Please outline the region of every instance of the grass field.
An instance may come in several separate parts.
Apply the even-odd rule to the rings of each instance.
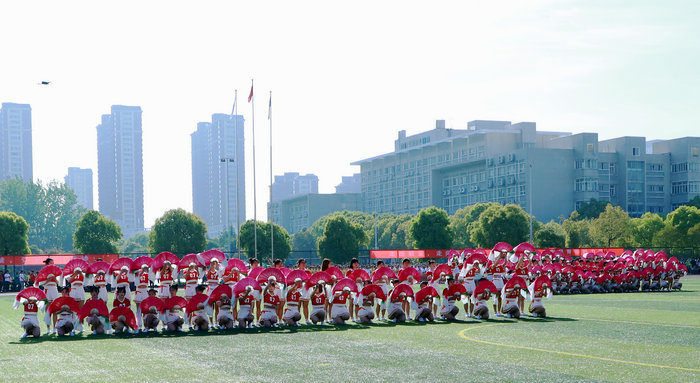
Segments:
[[[368,326],[354,324],[338,327],[301,326],[297,329],[249,330],[198,334],[186,333],[171,335],[81,336],[59,339],[44,336],[36,340],[19,340],[21,311],[11,309],[12,297],[0,297],[0,381],[54,381],[60,371],[61,380],[72,382],[114,380],[122,382],[230,381],[281,382],[304,381],[429,382],[462,381],[523,382],[600,381],[623,382],[700,382],[700,278],[684,278],[683,292],[557,296],[545,303],[550,318],[471,320],[450,323],[438,322],[432,324],[412,323],[397,325],[382,322]]]

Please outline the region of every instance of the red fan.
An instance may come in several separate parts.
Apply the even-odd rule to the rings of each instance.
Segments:
[[[449,265],[445,264],[441,264],[439,265],[438,265],[433,273],[433,280],[436,280],[443,276],[448,276],[453,274],[453,270]]]
[[[14,308],[18,308],[21,301],[21,299],[29,300],[31,298],[35,298],[39,301],[47,301],[46,295],[45,295],[44,291],[36,287],[28,287],[24,289],[19,293],[18,293],[15,299]]]
[[[310,276],[307,282],[307,286],[311,287],[321,282],[327,283],[331,281],[331,275],[324,271],[320,271],[315,273]]]
[[[244,292],[247,286],[251,286],[256,290],[261,291],[262,289],[258,282],[254,279],[250,277],[247,277],[242,279],[238,282],[234,286],[233,292],[235,296],[237,296],[241,293]]]
[[[414,296],[414,292],[413,288],[409,285],[405,284],[400,284],[396,286],[395,286],[392,292],[391,293],[391,299],[398,297],[400,293],[405,293],[407,297],[412,297]]]
[[[101,299],[89,299],[80,309],[78,313],[78,318],[81,322],[85,318],[89,316],[92,310],[95,309],[98,311],[98,315],[103,317],[107,320],[109,320],[109,310],[105,302]]]
[[[464,285],[457,283],[456,283],[444,291],[443,291],[445,298],[450,297],[455,295],[456,294],[466,294],[466,289]]]
[[[518,256],[523,255],[526,251],[530,253],[534,253],[536,251],[533,245],[527,242],[523,242],[518,245],[513,249]]]
[[[162,299],[155,296],[150,296],[145,299],[140,303],[139,307],[142,313],[147,313],[150,311],[150,307],[155,306],[158,312],[162,312],[164,309],[165,303]]]
[[[188,303],[186,299],[180,296],[174,296],[176,297],[167,298],[164,300],[164,304],[163,309],[166,310],[171,310],[176,306],[177,306],[181,308],[186,308]]]
[[[562,267],[560,263],[556,263],[554,264],[553,265],[554,270],[555,274],[556,272],[560,272],[562,271]]]
[[[481,280],[476,287],[473,293],[473,296],[476,297],[487,290],[491,293],[498,293],[499,291],[496,287],[491,281],[485,280]],[[551,284],[550,282],[550,286],[551,288]]]
[[[338,281],[334,286],[332,291],[335,293],[335,292],[339,291],[343,291],[344,288],[347,287],[349,288],[351,292],[358,293],[357,284],[354,279],[348,278],[343,278]]]
[[[554,273],[555,269],[553,265],[552,264],[548,264],[543,267],[542,268],[542,272],[545,273],[550,273],[548,272]]]
[[[188,316],[193,315],[194,311],[198,310],[198,304],[202,304],[206,307],[209,296],[205,294],[196,294],[191,298],[187,304],[186,309],[187,314]]]
[[[204,267],[198,259],[196,254],[187,254],[179,261],[178,266],[179,270],[184,270],[188,268],[191,263],[195,263],[196,267],[202,268]]]
[[[79,312],[79,306],[77,302],[74,298],[67,296],[61,296],[55,300],[50,304],[48,310],[50,314],[57,311],[64,305],[68,305],[69,309],[75,313]]]
[[[467,258],[464,262],[466,264],[472,264],[476,262],[478,262],[482,265],[484,265],[488,262],[487,257],[482,254],[481,254],[475,253],[477,254],[473,254]]]
[[[96,274],[100,271],[104,271],[102,272],[107,273],[109,272],[110,265],[108,262],[104,261],[98,261],[89,265],[89,266],[86,273],[88,275],[92,275]]]
[[[353,271],[350,274],[349,278],[350,278],[356,282],[359,278],[363,281],[368,281],[372,280],[368,272],[362,269],[357,269]]]
[[[562,274],[563,273],[569,273],[573,274],[574,272],[574,268],[571,266],[566,266],[561,269]],[[612,266],[609,267],[612,268]]]
[[[138,327],[134,313],[130,308],[126,307],[118,307],[113,309],[109,314],[109,321],[112,323],[117,322],[120,316],[124,316],[126,320],[126,324],[132,329],[136,329]]]
[[[534,290],[538,290],[542,288],[545,283],[550,289],[552,287],[552,283],[550,279],[545,275],[544,275],[537,278],[534,283]]]
[[[530,272],[534,274],[539,272],[540,273],[544,272],[543,271],[541,266],[537,265],[535,266],[533,266],[530,270]]]
[[[282,267],[278,269],[283,273],[283,275],[286,277],[292,270],[286,267]]]
[[[305,271],[296,269],[298,270],[293,270],[288,273],[285,278],[285,281],[287,285],[291,286],[295,281],[298,278],[302,280],[302,282],[306,282],[309,278],[310,276]]]
[[[260,283],[267,283],[270,277],[274,277],[276,282],[281,283],[285,283],[285,278],[283,273],[279,269],[272,267],[268,267],[261,271],[255,279]]]
[[[664,251],[660,251],[655,254],[655,262],[660,263],[658,262],[663,262],[667,261],[667,256],[665,252]]]
[[[152,258],[148,256],[139,256],[133,260],[133,265],[134,269],[132,270],[136,270],[141,269],[144,264],[150,267],[152,266],[153,262],[153,258]]]
[[[125,257],[121,257],[116,260],[110,265],[109,273],[112,274],[117,272],[121,270],[121,268],[125,266],[131,271],[133,267],[133,261],[131,258]]]
[[[415,301],[420,303],[424,301],[428,296],[433,297],[438,297],[439,295],[436,289],[430,286],[426,286],[420,290],[415,294]]]
[[[595,275],[590,271],[584,273],[584,279],[595,278]]]
[[[669,263],[678,264],[679,262],[679,261],[675,256],[671,256],[673,257],[668,258],[667,263]]]
[[[497,251],[503,253],[507,253],[513,251],[513,247],[507,243],[505,242],[499,242],[493,247],[492,251]]]
[[[548,256],[551,258],[552,258],[554,254],[552,250],[548,249],[546,249],[541,252],[542,259]]]
[[[237,271],[242,274],[246,275],[248,274],[248,270],[245,264],[242,260],[234,258],[230,259],[229,258],[226,268],[226,272],[230,271],[235,268],[239,270]]]
[[[600,276],[596,278],[595,279],[596,282],[600,284],[602,284],[609,280],[611,280],[611,276],[609,274],[605,273]]]
[[[336,278],[336,280],[339,280],[344,278],[344,274],[342,272],[338,267],[334,266],[330,266],[324,271],[327,272],[329,275],[337,277]]]
[[[634,253],[630,250],[627,250],[623,251],[622,255],[627,256],[632,256],[633,254]]]
[[[451,249],[448,253],[447,257],[450,259],[455,256],[459,256],[460,255],[460,251],[455,249]]]
[[[380,286],[373,284],[371,284],[366,286],[362,288],[361,294],[364,296],[368,296],[372,293],[375,293],[376,298],[380,300],[386,300],[386,296],[383,290]]]
[[[407,268],[400,270],[399,274],[398,276],[400,281],[404,281],[408,280],[408,277],[412,275],[414,282],[419,282],[421,278],[421,275],[419,271],[413,267],[407,267]]]
[[[380,281],[381,280],[383,276],[387,276],[390,280],[393,279],[397,279],[397,277],[393,270],[388,267],[384,266],[383,266],[374,271],[373,275],[372,276],[372,282]]]
[[[681,270],[687,273],[688,271],[688,269],[686,265],[685,264],[681,264],[678,266],[679,270]]]
[[[80,269],[84,274],[88,270],[89,264],[84,260],[80,258],[74,258],[65,265],[63,269],[63,275],[65,276],[73,274],[76,268],[80,268]]]
[[[522,289],[526,289],[527,287],[527,283],[522,277],[518,276],[512,276],[507,282],[504,287],[504,288],[509,289],[513,288],[517,285],[518,287]]]
[[[222,284],[218,286],[212,291],[212,292],[209,297],[209,303],[213,305],[217,301],[221,300],[221,296],[224,294],[231,298],[233,297],[233,291],[230,285]]]
[[[161,269],[165,261],[170,262],[173,266],[177,266],[180,260],[176,255],[170,252],[165,251],[158,254],[153,260],[151,267],[155,270]]]
[[[257,277],[265,268],[258,266],[251,269],[248,275],[248,277],[255,279],[257,279]]]
[[[53,265],[49,265],[42,268],[39,272],[35,280],[35,286],[38,286],[40,282],[46,281],[49,275],[52,275],[57,278],[62,276],[62,271],[59,266]]]
[[[221,265],[226,260],[226,256],[225,255],[222,251],[215,249],[210,249],[200,254],[204,260],[205,261],[205,265],[208,266],[211,264],[212,259],[216,259]]]

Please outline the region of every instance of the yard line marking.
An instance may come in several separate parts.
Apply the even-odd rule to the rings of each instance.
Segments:
[[[581,318],[573,317],[569,319],[581,320],[596,321],[619,323],[624,323],[633,324],[648,325],[668,327],[691,328],[700,328],[700,326],[687,325],[669,324],[650,322],[633,321],[611,320],[606,319],[588,318]]]
[[[457,334],[463,339],[479,343],[503,347],[550,353],[583,358],[600,360],[605,361],[649,367],[653,367],[695,372],[700,372],[700,369],[689,368],[654,364],[620,360],[596,356],[558,351],[542,349],[524,346],[505,344],[477,339],[464,335],[467,331],[494,326],[498,326],[498,324],[491,324],[463,329]]]

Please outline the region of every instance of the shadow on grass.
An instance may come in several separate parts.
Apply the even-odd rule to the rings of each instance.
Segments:
[[[27,338],[7,343],[15,345],[28,345],[46,342],[61,342],[88,341],[110,339],[137,339],[160,338],[203,337],[212,336],[248,334],[285,334],[346,331],[351,330],[365,330],[373,328],[437,326],[453,324],[471,324],[476,325],[484,323],[495,323],[511,324],[522,322],[534,323],[539,322],[562,322],[577,321],[576,319],[555,317],[531,317],[523,316],[518,319],[512,318],[491,318],[483,320],[473,319],[464,320],[460,319],[449,321],[438,320],[431,322],[406,321],[402,323],[384,322],[375,322],[368,324],[322,325],[302,325],[295,327],[278,327],[268,328],[260,327],[241,329],[212,329],[208,331],[184,331],[176,332],[160,331],[134,334],[124,333],[93,335],[63,336],[49,335],[45,334],[38,338]]]

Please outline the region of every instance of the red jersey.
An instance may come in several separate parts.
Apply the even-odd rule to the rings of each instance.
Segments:
[[[342,305],[346,304],[347,300],[349,294],[346,294],[344,293],[333,297],[333,304],[342,304]]]
[[[130,283],[128,273],[120,273],[117,278],[117,284],[128,284]]]
[[[139,276],[138,286],[141,287],[147,287],[149,283],[149,274],[146,272],[142,272]]]
[[[472,267],[471,269],[467,271],[464,277],[465,278],[475,278],[477,272],[477,268],[476,267]]]
[[[519,295],[519,291],[515,289],[506,289],[505,292],[505,298],[508,299],[515,299]]]
[[[252,305],[252,304],[255,300],[253,294],[248,294],[248,295],[244,297],[242,293],[239,296],[239,304],[242,305]]]
[[[218,274],[217,270],[213,270],[209,269],[206,274],[206,277],[209,282],[219,281],[218,280]]]
[[[353,269],[349,269],[346,273],[345,276],[349,278],[351,274],[354,270]]]
[[[106,284],[105,274],[96,274],[94,278],[94,285],[98,286],[105,286]]]
[[[287,298],[287,302],[294,302],[298,303],[300,301],[301,297],[301,292],[298,290],[296,290],[296,291],[288,293]]]
[[[27,313],[37,313],[38,311],[38,305],[35,303],[29,302],[24,305],[24,312]]]
[[[505,274],[506,272],[506,268],[505,263],[501,263],[497,264],[492,264],[490,268],[489,267],[489,272],[493,274]]]
[[[169,281],[171,282],[173,281],[172,274],[172,270],[167,270],[169,271],[165,271],[161,272],[160,279],[161,282],[165,281]]]
[[[130,307],[130,300],[126,298],[125,297],[123,301],[119,301],[118,297],[117,299],[116,297],[113,303],[113,308],[122,307]]]
[[[84,274],[80,273],[76,276],[74,273],[70,282],[71,284],[76,283],[80,285],[82,285],[84,281]]]
[[[194,270],[187,270],[184,274],[186,281],[187,284],[196,284],[199,277],[199,273],[196,269]]]
[[[279,296],[278,296],[275,294],[266,294],[264,298],[264,302],[265,304],[276,305],[280,303],[280,301]]]
[[[528,278],[527,277],[529,273],[527,265],[523,267],[516,267],[515,270],[515,274],[524,278]]]
[[[312,297],[312,305],[314,306],[325,305],[326,301],[326,297],[324,293],[320,293],[322,294],[314,294]]]
[[[240,277],[240,273],[231,272],[229,273],[224,275],[223,280],[225,284],[233,285],[234,284],[239,281]]]

